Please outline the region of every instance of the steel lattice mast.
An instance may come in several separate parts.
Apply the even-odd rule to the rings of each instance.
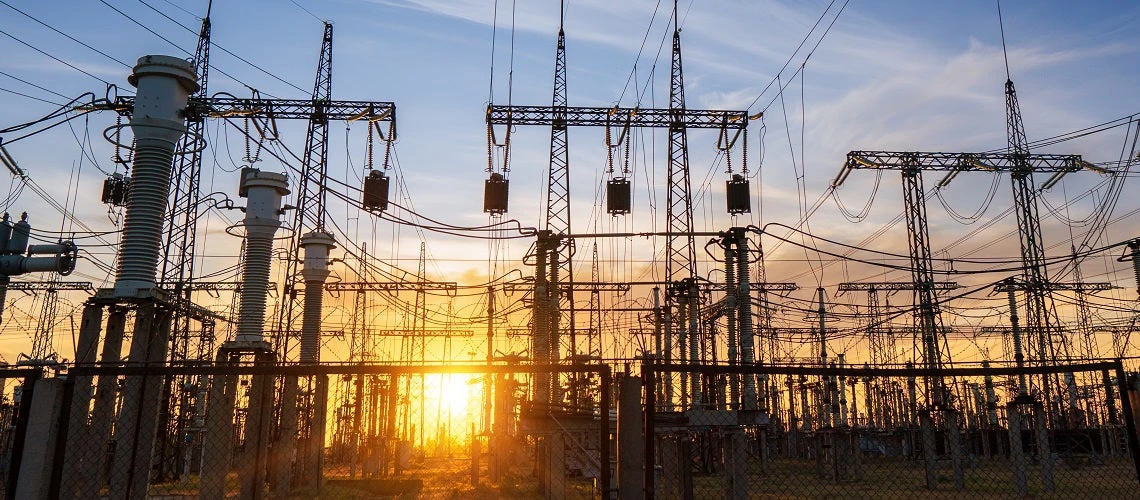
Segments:
[[[194,278],[198,206],[201,200],[200,185],[202,170],[202,155],[204,148],[205,117],[191,113],[186,121],[187,133],[180,139],[171,174],[171,195],[164,225],[163,242],[168,251],[163,254],[158,283],[168,291],[183,299],[190,300]],[[172,376],[164,379],[160,421],[165,423],[160,429],[156,448],[158,475],[163,479],[179,477],[183,470],[187,457],[182,448],[186,429],[193,426],[194,404],[192,397],[199,395],[185,389],[188,385]],[[172,317],[169,360],[174,361],[206,358],[212,354],[214,325],[212,321],[203,322],[198,333],[196,351],[191,353],[192,333],[191,329],[192,317],[176,309]],[[208,98],[209,59],[212,27],[210,18],[211,2],[201,24],[194,60],[196,78],[200,88],[190,98]]]
[[[556,362],[560,359],[562,310],[573,308],[573,289],[561,290],[556,286],[562,276],[573,282],[573,271],[571,256],[572,240],[562,237],[571,233],[570,202],[569,192],[570,186],[568,146],[568,128],[566,118],[566,110],[568,105],[566,59],[564,24],[564,5],[560,5],[560,23],[556,49],[552,103],[554,118],[551,125],[546,207],[544,227],[553,238],[547,249],[550,253],[548,266],[551,286],[547,288],[548,324],[545,334],[548,338],[546,342],[547,352],[541,354],[549,362]],[[549,380],[551,402],[560,400],[558,377],[552,376]],[[569,336],[575,335],[573,313],[569,318]]]
[[[301,238],[310,231],[324,231],[326,191],[323,187],[327,174],[329,118],[326,110],[331,101],[333,28],[331,23],[324,23],[322,43],[314,85],[302,169],[297,188],[296,208],[292,234],[288,248],[290,257],[286,260],[286,272],[284,276],[284,293],[280,302],[277,328],[278,332],[292,332],[301,315],[300,303],[297,299],[299,283],[303,282],[298,268]],[[288,335],[278,335],[276,347],[286,360],[288,353]]]
[[[940,369],[950,362],[949,355],[944,335],[939,334],[943,331],[943,323],[934,286],[933,262],[932,258],[924,188],[920,169],[916,166],[902,170],[902,176],[910,258],[912,279],[915,285],[914,301],[918,306],[916,322],[923,350],[925,367],[929,369]],[[932,404],[937,408],[945,405],[945,387],[940,378],[932,380],[928,377],[926,390]]]
[[[932,269],[928,264],[919,269],[916,263],[930,262],[928,233],[925,214],[925,192],[919,176],[921,171],[931,170],[950,172],[937,186],[943,188],[962,171],[1007,171],[1011,173],[1025,275],[1024,281],[1030,285],[1027,289],[1030,333],[1038,339],[1037,358],[1044,363],[1054,358],[1053,343],[1062,343],[1056,332],[1056,313],[1048,299],[1048,280],[1044,267],[1044,255],[1032,176],[1034,172],[1054,172],[1050,185],[1066,173],[1085,169],[1100,170],[1083,160],[1080,155],[1030,154],[1025,147],[1024,132],[1014,130],[1020,128],[1021,120],[1011,82],[1007,82],[1007,106],[1012,109],[1007,120],[1011,128],[1011,151],[996,153],[965,153],[890,151],[852,151],[848,153],[844,166],[831,184],[836,187],[843,183],[852,170],[861,169],[902,170],[914,284],[932,282]],[[934,314],[934,322],[926,322],[937,326],[936,300],[931,301],[931,307],[924,306],[921,302],[936,297],[932,289],[925,293],[919,290],[917,297],[921,317]],[[941,331],[936,326],[933,330],[923,329],[924,335]],[[1022,144],[1020,151],[1013,146],[1014,142]],[[926,361],[940,358],[925,356]],[[923,353],[936,354],[935,349]],[[933,346],[944,344],[944,339]]]
[[[692,234],[693,218],[691,203],[691,187],[688,157],[684,88],[680,33],[676,5],[674,1],[674,30],[672,44],[670,91],[670,117],[668,151],[669,158],[667,204],[666,278],[671,284],[667,299],[668,311],[680,313],[666,320],[667,329],[673,328],[672,322],[677,321],[680,360],[694,361],[698,358],[699,335],[699,292],[695,284],[695,242]],[[695,406],[700,403],[699,379],[695,377],[687,383],[682,373],[682,401],[691,400]],[[672,338],[672,331],[666,331],[667,338]]]
[[[1027,160],[1029,149],[1015,87],[1011,79],[1007,79],[1005,85],[1008,152],[1014,157],[1014,165],[1011,171],[1011,179],[1022,261],[1024,269],[1022,274],[1026,284],[1026,313],[1028,333],[1036,342],[1037,360],[1043,364],[1051,364],[1060,357],[1069,360],[1069,352],[1061,334],[1058,330],[1059,322],[1052,299],[1045,259],[1045,254],[1038,210],[1036,187],[1032,177],[1033,169]],[[1052,406],[1052,387],[1048,376],[1043,376],[1042,381],[1045,400]]]
[[[832,187],[838,187],[844,182],[852,169],[872,168],[900,170],[903,190],[904,212],[907,229],[912,282],[905,288],[914,292],[916,330],[921,347],[923,367],[933,370],[941,369],[950,362],[937,295],[938,287],[935,283],[926,205],[926,194],[922,179],[922,171],[928,169],[939,169],[941,165],[927,166],[922,153],[900,153],[897,163],[888,165],[874,162],[851,152],[841,172],[832,182]],[[927,401],[936,408],[945,404],[944,388],[939,378],[927,378]],[[848,291],[842,286],[839,291]]]
[[[170,292],[188,299],[194,276],[194,259],[200,190],[205,122],[205,116],[194,113],[187,117],[187,132],[180,140],[171,178],[171,196],[164,226],[164,243],[168,251],[164,253],[160,274],[160,284]],[[194,59],[196,75],[200,88],[190,99],[205,99],[209,97],[208,88],[210,40],[212,28],[209,7],[202,21]],[[171,360],[183,360],[189,358],[190,328],[190,318],[182,314],[177,314],[173,321]],[[209,349],[199,348],[197,355],[208,353]],[[200,342],[209,343],[213,339],[200,339]]]

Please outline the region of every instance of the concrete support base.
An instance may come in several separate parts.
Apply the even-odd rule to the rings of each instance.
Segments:
[[[51,478],[54,461],[53,453],[55,449],[60,413],[62,407],[63,379],[37,379],[32,391],[26,438],[20,465],[15,498],[35,500],[46,500],[50,498]],[[25,398],[29,391],[25,390]]]
[[[627,377],[621,379],[619,391],[620,397],[618,404],[618,497],[622,499],[639,500],[645,498],[644,471],[646,460],[644,449],[645,445],[643,434],[644,420],[641,403],[642,381],[640,377]]]
[[[239,463],[240,498],[254,500],[262,498],[264,494],[266,464],[268,457],[269,429],[272,418],[272,410],[274,391],[274,377],[263,375],[254,375],[251,379],[245,431],[245,441]],[[255,355],[255,364],[268,366],[274,363],[273,353],[263,352]]]
[[[328,392],[328,377],[324,375],[318,375],[313,377],[312,413],[310,417],[310,428],[304,454],[304,461],[303,484],[310,490],[317,492],[322,484],[324,457],[325,434]]]
[[[545,476],[544,487],[544,497],[548,500],[562,500],[566,498],[566,488],[565,439],[561,433],[549,433],[543,439],[545,446],[545,468],[541,473]]]
[[[97,498],[102,487],[107,484],[108,478],[104,474],[107,456],[104,452],[110,439],[118,388],[118,379],[114,377],[99,377],[97,382],[90,429],[90,443],[95,451],[91,459],[91,468],[87,469],[93,480],[81,482],[79,498]],[[122,344],[125,330],[127,310],[121,307],[111,307],[108,319],[103,347],[100,358],[105,363],[118,363],[121,359]]]
[[[743,500],[749,498],[748,491],[748,482],[750,477],[748,470],[746,436],[741,432],[727,432],[723,438],[725,492],[723,497],[730,500]]]
[[[161,403],[163,378],[159,376],[127,376],[123,391],[122,404],[115,429],[115,453],[112,465],[109,499],[145,499],[149,487],[158,415]],[[137,308],[131,346],[130,357],[132,361],[158,366],[165,362],[171,326],[171,312],[166,309],[158,309],[154,303],[144,303]]]
[[[297,407],[298,385],[298,376],[284,376],[281,403],[281,424],[277,438],[274,444],[271,489],[276,495],[282,495],[290,491],[293,478],[294,459],[297,440],[297,426],[298,411]]]
[[[209,399],[206,416],[206,425],[199,496],[201,500],[222,498],[226,497],[225,480],[231,464],[233,445],[233,422],[238,378],[234,375],[216,375],[212,379],[208,395]],[[229,361],[229,353],[222,352],[217,355],[217,365],[222,366]]]
[[[92,377],[88,376],[75,377],[72,403],[69,411],[68,434],[69,445],[65,451],[65,460],[61,483],[60,498],[79,498],[79,488],[84,481],[79,481],[96,461],[101,452],[102,447],[92,439],[89,422],[91,401],[93,396]],[[103,308],[97,305],[88,303],[83,310],[76,355],[76,365],[83,365],[95,363],[98,349],[98,344],[103,318]]]

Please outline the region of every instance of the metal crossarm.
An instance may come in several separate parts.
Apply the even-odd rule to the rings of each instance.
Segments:
[[[325,284],[324,289],[331,292],[345,292],[354,291],[358,292],[377,291],[402,291],[435,290],[454,291],[458,288],[456,282],[412,281],[408,282],[347,282],[329,283]]]
[[[914,282],[847,282],[838,284],[838,292],[869,291],[910,291],[916,288]],[[931,285],[933,290],[943,291],[954,290],[961,287],[957,282],[935,282]]]
[[[1097,171],[1104,170],[1084,160],[1081,155],[1061,154],[1030,154],[1020,155],[1012,153],[961,153],[939,152],[889,151],[852,151],[847,154],[844,166],[836,185],[842,183],[848,169],[883,169],[902,170],[911,169],[953,171],[1011,171],[1027,168],[1035,172],[1071,172],[1087,169]]]
[[[28,291],[89,291],[93,290],[93,286],[91,282],[66,281],[41,281],[37,282],[25,281],[12,281],[7,286],[7,290]]]
[[[1051,291],[1070,291],[1087,292],[1106,291],[1120,288],[1108,282],[1047,282],[1040,284],[1041,288]],[[1007,281],[1001,282],[994,286],[994,292],[1003,293],[1011,290],[1016,291],[1024,291],[1032,288],[1029,283],[1022,281]]]
[[[747,111],[733,110],[700,110],[694,109],[672,110],[664,108],[597,107],[557,106],[489,105],[486,120],[493,125],[548,125],[561,124],[569,127],[604,126],[622,123],[628,118],[630,128],[667,128],[681,121],[687,128],[698,128],[739,130],[747,127],[748,118]]]
[[[205,98],[191,98],[187,109],[189,116],[199,118],[254,117],[284,120],[308,120],[315,115],[327,120],[336,121],[340,120],[395,121],[396,105],[390,102],[335,100],[243,98],[228,96],[214,96]],[[81,110],[111,110],[128,117],[133,112],[134,96],[121,96],[108,103],[98,103],[93,106],[83,106]]]

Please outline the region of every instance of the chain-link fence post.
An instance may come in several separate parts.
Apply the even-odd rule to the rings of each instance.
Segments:
[[[1010,445],[1010,452],[1013,471],[1015,489],[1018,495],[1023,496],[1028,495],[1028,489],[1026,465],[1022,442],[1021,422],[1021,418],[1018,407],[1019,405],[1015,400],[1007,404],[1007,417]]]
[[[1135,414],[1130,399],[1130,392],[1127,385],[1127,376],[1124,370],[1121,360],[1117,359],[1115,368],[1121,401],[1121,405],[1127,436],[1128,451],[1133,460],[1133,464],[1139,481],[1140,479],[1140,440],[1137,435],[1137,429],[1135,419]]]
[[[965,487],[964,475],[962,459],[961,438],[959,424],[960,420],[958,411],[951,409],[947,409],[944,413],[944,417],[946,429],[946,437],[948,441],[954,477],[954,487],[956,491],[962,491]]]
[[[928,490],[937,490],[937,452],[935,439],[934,424],[930,410],[922,409],[919,412],[922,442],[925,476],[925,483]]]
[[[1055,485],[1053,471],[1053,460],[1044,407],[1039,404],[1034,404],[1037,455],[1041,468],[1041,477],[1043,490],[1052,493],[1055,489]]]
[[[643,416],[644,447],[643,464],[644,470],[643,491],[645,500],[654,500],[656,491],[656,442],[655,419],[656,412],[658,383],[656,374],[649,362],[642,364],[643,389],[645,397],[645,402],[643,408]]]

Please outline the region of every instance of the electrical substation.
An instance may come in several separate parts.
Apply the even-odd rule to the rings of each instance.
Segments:
[[[309,33],[277,34],[312,42],[313,58],[291,55],[313,84],[301,87],[239,55],[244,48],[212,39],[215,26],[233,22],[209,2],[100,2],[113,16],[162,40],[169,29],[195,33],[194,51],[131,54],[134,62],[119,60],[21,5],[0,0],[4,14],[117,61],[119,77],[74,99],[17,78],[52,95],[35,103],[41,117],[28,121],[0,114],[0,161],[13,177],[0,232],[0,496],[13,499],[424,498],[675,499],[974,497],[1140,498],[1140,338],[1140,209],[1126,184],[1140,158],[1140,113],[1032,141],[1025,128],[1038,111],[1019,102],[1018,51],[1006,48],[1007,29],[1020,23],[1017,5],[991,13],[1004,73],[986,74],[988,107],[1004,103],[1003,122],[969,124],[1003,133],[1004,142],[967,152],[956,142],[878,150],[891,140],[829,144],[847,153],[805,160],[805,71],[849,2],[831,2],[768,86],[750,81],[748,106],[721,106],[691,93],[709,83],[701,51],[683,50],[683,26],[696,7],[658,1],[625,88],[607,102],[572,99],[571,83],[608,74],[574,58],[575,2],[544,1],[543,58],[553,49],[553,81],[515,74],[516,3],[489,0],[490,91],[486,101],[446,113],[477,118],[478,148],[456,147],[466,160],[427,180],[396,153],[400,137],[430,134],[404,107],[384,98],[383,80],[362,96],[334,94],[334,24],[312,13],[320,4],[291,4],[322,22]],[[41,173],[36,143],[47,136],[59,151],[72,148],[88,169],[54,183]],[[219,52],[292,89],[279,98],[215,65]],[[38,54],[103,80],[24,39],[0,32]],[[974,214],[954,208],[964,188],[981,205]],[[336,64],[373,64],[351,46]],[[785,130],[791,169],[773,160]],[[533,102],[519,87],[540,88],[549,101]],[[861,210],[849,210],[840,196],[869,199]],[[798,100],[799,132],[784,107]],[[832,203],[844,219],[820,219]],[[872,206],[895,217],[869,221]],[[1118,151],[1084,146],[1091,136]],[[790,170],[788,191],[771,186]],[[452,86],[484,86],[457,77]]]

